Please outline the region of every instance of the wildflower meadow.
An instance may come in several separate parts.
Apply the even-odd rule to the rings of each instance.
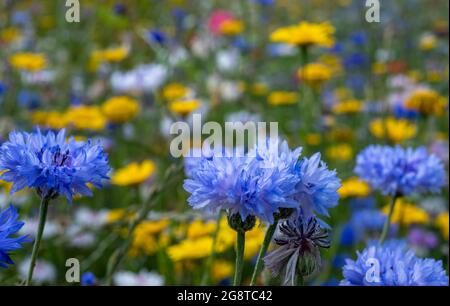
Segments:
[[[260,291],[265,286],[448,286],[449,252],[449,107],[449,2],[445,0],[333,0],[141,0],[65,0],[58,1],[0,0],[0,286],[206,286],[255,286],[257,295],[228,295],[229,300],[270,300],[271,291]],[[185,290],[178,299],[195,299]]]

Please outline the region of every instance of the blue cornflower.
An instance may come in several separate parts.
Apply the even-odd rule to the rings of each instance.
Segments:
[[[365,31],[355,31],[350,34],[349,38],[352,43],[358,46],[361,46],[366,44],[367,40],[367,35]]]
[[[42,198],[53,198],[59,195],[64,195],[70,203],[74,195],[92,195],[91,191],[86,184],[91,184],[96,187],[102,187],[103,180],[108,179],[107,175],[110,170],[107,156],[99,143],[85,142],[77,142],[72,137],[67,141],[65,130],[61,130],[57,135],[51,131],[44,135],[38,129],[35,133],[17,132],[10,132],[9,140],[0,146],[0,170],[7,170],[0,176],[2,180],[13,183],[11,191],[13,193],[25,188],[35,188]]]
[[[445,183],[445,173],[444,168],[440,160],[434,155],[429,155],[424,147],[416,148],[418,149],[410,148],[404,149],[399,146],[394,147],[384,146],[370,146],[357,155],[357,163],[354,171],[362,179],[366,181],[375,189],[379,190],[386,195],[408,195],[412,193],[439,192],[441,188]]]
[[[441,262],[433,259],[424,259],[416,257],[414,253],[406,248],[404,244],[395,243],[387,245],[380,245],[375,243],[370,245],[360,253],[359,252],[356,260],[347,259],[343,271],[344,280],[341,281],[341,285],[350,286],[448,286],[448,278]]]
[[[31,109],[36,109],[40,104],[40,99],[39,95],[33,92],[23,90],[18,93],[17,99],[20,106],[24,108]]]
[[[150,30],[148,33],[149,40],[152,42],[160,44],[164,44],[167,40],[167,35],[162,31],[156,29],[154,30]]]
[[[316,153],[310,158],[303,158],[297,165],[298,174],[300,178],[300,182],[296,187],[296,198],[300,203],[306,216],[315,213],[329,217],[328,209],[335,207],[338,203],[339,195],[337,191],[341,186],[340,181],[336,174],[336,170],[329,170],[325,162],[322,161],[320,153]]]
[[[302,149],[291,151],[285,142],[280,145],[269,145],[266,141],[265,145],[260,146],[245,155],[234,152],[230,154],[219,154],[215,153],[210,157],[191,158],[189,162],[188,178],[184,183],[184,189],[192,194],[188,199],[189,204],[195,209],[203,209],[209,212],[216,212],[223,209],[228,210],[230,215],[239,214],[244,221],[248,216],[256,216],[262,221],[273,223],[275,213],[279,212],[279,208],[298,208],[298,202],[294,200],[295,187],[300,180],[295,172],[295,167]],[[196,158],[197,164],[193,165]]]
[[[15,264],[9,256],[9,252],[22,248],[22,243],[29,242],[28,237],[24,236],[13,238],[11,236],[17,233],[22,227],[24,223],[18,220],[18,213],[12,205],[10,207],[4,210],[0,210],[0,267],[6,268],[8,264]]]
[[[321,159],[320,154],[316,154],[309,158],[299,159],[301,148],[290,150],[286,142],[281,143],[270,141],[251,150],[243,157],[228,157],[215,154],[198,158],[188,158],[186,165],[186,172],[189,178],[185,181],[184,189],[192,194],[188,200],[189,204],[196,209],[200,208],[215,212],[221,209],[228,209],[232,214],[239,213],[244,221],[249,214],[273,224],[274,219],[273,215],[278,212],[280,208],[287,208],[302,209],[306,217],[316,214],[328,216],[328,209],[337,205],[339,197],[337,190],[340,186],[340,181],[337,177],[335,171],[330,171]]]
[[[352,216],[350,222],[352,226],[356,231],[359,235],[363,235],[364,233],[371,232],[381,232],[382,229],[387,217],[380,211],[376,209],[366,209],[355,212]]]

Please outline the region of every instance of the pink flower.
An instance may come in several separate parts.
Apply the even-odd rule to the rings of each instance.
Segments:
[[[224,10],[215,10],[211,15],[208,22],[208,28],[210,32],[214,35],[219,35],[221,34],[220,30],[221,26],[224,21],[233,20],[234,18],[231,12]]]

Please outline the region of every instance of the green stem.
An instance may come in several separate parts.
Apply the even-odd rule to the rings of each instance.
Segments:
[[[215,259],[216,251],[216,246],[218,238],[218,234],[220,230],[220,225],[222,214],[222,212],[220,212],[217,218],[216,228],[213,234],[212,248],[210,256],[209,256],[205,271],[202,280],[201,285],[204,286],[208,284],[211,278],[211,271],[213,263]]]
[[[41,240],[45,225],[48,208],[49,200],[49,198],[45,197],[43,197],[41,201],[40,207],[39,218],[39,222],[37,231],[32,252],[30,265],[29,268],[28,275],[26,283],[26,287],[31,285],[33,273],[37,258]]]
[[[297,278],[297,286],[304,286],[304,279],[303,275],[299,274]]]
[[[253,273],[250,285],[252,286],[256,285],[256,282],[263,264],[263,259],[266,253],[271,241],[276,229],[278,222],[279,221],[276,221],[268,227],[265,236],[262,246],[261,246]]]
[[[242,277],[244,262],[245,237],[245,231],[241,230],[240,229],[237,233],[236,255],[236,262],[234,279],[233,286],[237,286],[241,285]]]
[[[396,195],[392,197],[392,200],[390,204],[388,216],[384,224],[382,233],[380,237],[379,243],[380,245],[384,243],[386,239],[389,232],[390,228],[391,221],[397,199],[399,198],[399,195]]]

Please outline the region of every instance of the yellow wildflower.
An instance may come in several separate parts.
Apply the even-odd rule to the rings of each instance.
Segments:
[[[212,277],[215,281],[219,281],[229,277],[233,275],[234,271],[234,265],[231,263],[227,261],[223,260],[218,260],[214,262],[212,269]]]
[[[298,95],[296,92],[278,91],[273,91],[268,97],[268,104],[275,106],[282,105],[289,105],[296,104],[299,98],[298,99]]]
[[[284,27],[279,28],[271,34],[270,39],[273,42],[285,43],[300,46],[311,46],[313,45],[327,47],[332,47],[334,43],[333,35],[335,31],[334,27],[329,23],[312,23],[304,21],[298,24],[290,26]]]
[[[444,97],[439,95],[436,91],[429,89],[418,89],[412,93],[410,97],[406,100],[405,104],[406,108],[418,111],[419,112],[424,115],[434,115],[439,116],[443,114],[448,103],[447,99]]]
[[[410,139],[415,136],[417,132],[417,128],[415,124],[410,122],[405,119],[398,119],[391,117],[384,120],[382,119],[376,119],[371,122],[369,126],[370,132],[376,137],[382,139],[387,137],[389,141],[396,144],[404,141]]]
[[[319,87],[325,82],[332,78],[332,72],[328,66],[321,63],[310,63],[304,67],[299,69],[297,73],[299,78],[303,80],[308,85],[315,88]]]
[[[0,42],[4,42],[8,44],[16,41],[20,39],[21,38],[21,34],[19,30],[19,29],[12,27],[4,29],[0,32]]]
[[[205,258],[209,256],[212,250],[213,238],[208,236],[207,236],[196,239],[186,239],[182,241],[178,244],[168,247],[167,251],[170,258],[175,262],[192,259],[200,259]],[[223,244],[217,243],[217,251],[219,252],[223,251]]]
[[[189,92],[189,88],[181,84],[177,83],[171,83],[169,84],[163,88],[162,95],[165,100],[169,101],[178,100],[183,98],[186,97]]]
[[[36,111],[31,114],[31,119],[34,125],[38,125],[47,127],[56,130],[61,129],[67,126],[67,120],[65,114],[62,113],[57,111],[52,111],[48,112],[42,111]]]
[[[431,34],[426,34],[421,37],[419,45],[420,49],[424,51],[429,51],[435,49],[438,43],[438,41],[435,35]]]
[[[191,99],[187,100],[177,100],[170,102],[168,106],[169,110],[177,114],[184,116],[196,110],[200,107],[201,104],[199,100],[194,99]]]
[[[316,133],[311,133],[307,135],[306,136],[306,143],[311,146],[316,146],[320,145],[322,138],[320,134]]]
[[[358,113],[362,111],[364,106],[362,102],[358,100],[352,99],[353,100],[349,100],[337,103],[333,108],[333,112],[336,114],[351,114]]]
[[[429,221],[429,217],[428,213],[424,210],[411,203],[405,202],[402,198],[396,200],[394,211],[391,219],[391,223],[399,223],[406,226],[413,224],[427,224]],[[383,213],[387,215],[389,210],[389,205],[386,205],[382,210]]]
[[[132,243],[130,247],[129,254],[131,256],[139,256],[140,254],[149,255],[154,254],[158,248],[158,244],[155,235],[161,233],[171,223],[167,220],[163,219],[158,221],[145,221],[140,223],[135,229],[133,233]]]
[[[93,106],[83,105],[69,108],[65,115],[66,116],[67,124],[73,126],[77,129],[85,130],[102,130],[106,127],[107,121],[103,114],[98,106]]]
[[[240,34],[243,31],[244,27],[243,23],[241,21],[234,19],[224,20],[220,25],[220,33],[231,36]]]
[[[24,70],[34,72],[39,71],[45,68],[46,64],[46,58],[44,54],[40,53],[21,52],[10,56],[9,61],[12,67],[20,70]]]
[[[351,146],[347,144],[338,144],[328,148],[326,151],[326,155],[331,159],[333,160],[344,161],[348,161],[352,159],[353,155],[353,151],[352,146]]]
[[[256,96],[263,96],[268,94],[269,90],[267,84],[263,83],[253,83],[251,87],[251,93]]]
[[[438,215],[435,221],[435,225],[440,229],[443,237],[447,240],[449,240],[449,213],[447,212]]]
[[[189,239],[193,239],[201,237],[206,236],[213,233],[215,231],[216,227],[216,222],[212,221],[206,222],[201,221],[203,220],[194,220],[189,226],[187,232],[187,236]]]
[[[120,186],[131,186],[138,185],[144,182],[151,177],[154,173],[156,169],[156,165],[152,161],[148,160],[144,160],[141,164],[134,162],[122,168],[117,170],[113,175],[111,180],[112,184]]]
[[[127,222],[133,219],[136,215],[136,213],[132,212],[128,212],[124,209],[121,208],[117,209],[113,209],[109,211],[106,217],[107,222],[110,223],[114,223],[120,221],[125,221]]]
[[[372,66],[372,72],[376,75],[382,75],[387,73],[387,65],[385,63],[381,62],[375,62]]]
[[[121,123],[126,122],[131,119],[137,114],[139,110],[139,106],[138,102],[134,99],[124,96],[116,96],[118,97],[113,97],[107,100],[102,106],[102,111],[108,120],[114,123]]]
[[[365,197],[369,195],[371,191],[371,189],[369,185],[365,182],[355,177],[342,181],[342,185],[338,190],[338,192],[341,198],[356,197]]]

